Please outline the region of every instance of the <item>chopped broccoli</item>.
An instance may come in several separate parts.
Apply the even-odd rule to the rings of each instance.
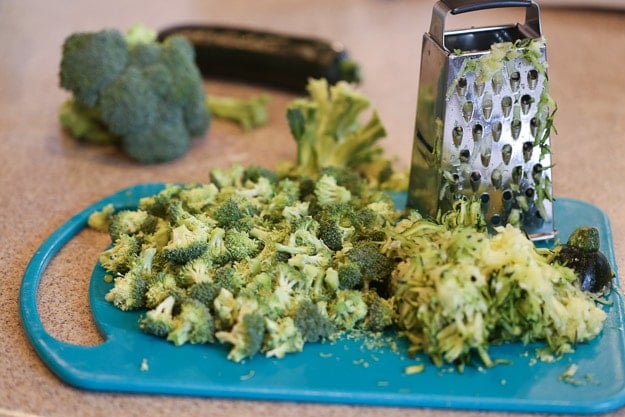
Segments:
[[[217,283],[210,281],[203,281],[192,285],[188,290],[188,296],[201,302],[208,307],[212,306],[215,299],[220,292],[221,288]]]
[[[179,195],[183,207],[191,214],[201,214],[205,208],[209,207],[214,201],[218,193],[217,187],[213,184],[198,184],[186,187],[180,190]]]
[[[309,298],[304,298],[299,303],[293,316],[295,325],[303,337],[305,342],[317,342],[331,337],[338,329],[330,319],[325,308],[321,306],[321,303],[315,304]]]
[[[178,286],[178,282],[173,275],[164,271],[159,271],[150,279],[146,283],[147,288],[145,292],[145,308],[153,308],[161,303],[165,299],[171,296],[175,298],[178,301],[185,297],[184,290]]]
[[[396,311],[393,297],[388,298],[384,298],[374,291],[367,291],[364,296],[365,303],[367,304],[367,315],[364,321],[364,327],[369,330],[375,332],[382,331],[389,327],[393,326],[396,322]]]
[[[276,172],[266,167],[258,165],[253,165],[246,167],[243,173],[243,182],[248,181],[256,182],[263,177],[269,180],[271,184],[275,186],[281,180]]]
[[[175,305],[175,298],[172,296],[168,296],[159,304],[154,309],[147,311],[144,317],[142,317],[139,323],[140,328],[145,332],[160,337],[166,337],[173,328],[174,327],[173,314],[173,309]]]
[[[250,203],[248,199],[244,197],[235,195],[231,195],[221,204],[217,207],[214,213],[214,218],[222,228],[236,228],[242,230],[248,230],[253,220],[251,217],[255,214],[254,208]]]
[[[265,340],[263,344],[263,350],[267,357],[275,357],[279,359],[284,357],[286,353],[301,352],[304,346],[304,340],[298,328],[295,324],[293,319],[287,316],[275,321],[268,319],[265,320],[266,328],[266,333]]]
[[[214,271],[213,280],[217,284],[222,288],[226,289],[233,293],[237,293],[243,286],[245,282],[245,277],[241,273],[231,266],[226,265],[219,267]]]
[[[343,260],[338,267],[339,275],[339,285],[349,288],[358,288],[362,287],[365,291],[371,288],[377,288],[382,294],[386,295],[391,275],[395,266],[394,262],[389,259],[381,252],[379,247],[375,243],[367,242],[357,242],[354,246],[346,250],[346,259]]]
[[[267,107],[270,99],[268,95],[264,94],[246,99],[231,97],[223,97],[212,95],[208,96],[206,100],[206,104],[208,108],[215,117],[227,119],[236,123],[242,127],[244,131],[248,131],[256,127],[262,126],[266,124],[269,117]]]
[[[133,310],[141,308],[145,306],[145,293],[148,286],[148,281],[151,277],[152,273],[152,265],[156,251],[154,248],[147,248],[138,255],[134,256],[128,270],[125,274],[117,276],[114,281],[114,286],[105,294],[105,299],[113,304],[122,310]]]
[[[196,284],[213,280],[213,263],[208,253],[206,252],[200,256],[190,260],[183,265],[181,267],[176,277],[182,287],[188,287]]]
[[[215,340],[213,319],[207,306],[198,300],[194,299],[187,299],[181,303],[179,313],[174,316],[172,329],[167,336],[168,340],[179,346],[185,343],[210,343]]]
[[[293,169],[299,175],[313,177],[323,174],[323,169],[331,167],[355,171],[372,183],[384,188],[380,173],[369,168],[370,164],[386,160],[383,149],[378,142],[387,134],[375,110],[363,125],[358,119],[362,112],[368,108],[370,103],[366,97],[356,91],[352,85],[346,82],[340,82],[330,87],[325,79],[311,79],[307,87],[310,97],[293,100],[287,109],[287,120],[293,137],[297,144],[297,161]],[[407,186],[407,173],[399,172],[392,179],[401,187]],[[397,176],[404,176],[406,181],[397,181]],[[385,173],[385,178],[390,178],[394,175]],[[407,188],[400,188],[402,192]]]
[[[257,303],[252,300],[246,300],[239,310],[238,317],[236,322],[230,331],[218,331],[215,335],[221,343],[226,343],[231,345],[231,349],[228,355],[229,359],[235,362],[240,362],[245,359],[253,356],[261,350],[262,344],[266,329],[265,322],[261,314],[257,311],[258,307]]]
[[[231,261],[237,262],[247,258],[255,256],[259,251],[260,247],[260,243],[258,240],[251,238],[247,232],[238,230],[233,228],[226,231],[224,238],[224,244],[228,253],[229,259]]]
[[[125,273],[130,269],[135,257],[137,256],[140,250],[140,245],[136,238],[126,234],[124,234],[114,240],[114,245],[104,251],[99,257],[99,261],[104,268],[109,272],[118,273]]]
[[[351,192],[346,188],[337,184],[337,182],[335,178],[329,175],[322,175],[320,179],[316,183],[314,193],[317,198],[317,202],[321,207],[325,207],[329,205],[333,205],[342,203],[346,203],[351,200],[352,196]]]
[[[109,222],[109,232],[113,239],[117,239],[124,235],[136,235],[142,232],[151,233],[154,229],[156,221],[156,218],[143,210],[120,210],[111,215]]]
[[[239,309],[238,303],[233,293],[222,287],[213,302],[213,304],[215,315],[215,328],[221,330],[225,331],[233,327],[236,320]]]
[[[329,219],[325,219],[320,222],[319,227],[319,231],[318,233],[319,237],[329,249],[336,251],[341,250],[343,246],[343,243],[346,237],[346,233],[344,233],[344,229],[335,221]],[[347,233],[349,233],[350,229],[346,229]]]
[[[236,188],[240,188],[242,185],[245,172],[245,168],[243,165],[235,163],[226,169],[216,167],[211,169],[209,173],[210,182],[216,186],[220,190]]]
[[[339,266],[338,271],[339,288],[344,289],[357,289],[361,287],[363,282],[363,275],[360,267],[357,263],[353,262],[349,262]]]
[[[102,232],[108,232],[110,228],[111,221],[115,212],[114,204],[108,204],[100,210],[94,212],[89,215],[88,220],[88,226],[93,229]]]
[[[177,227],[172,230],[172,236],[170,241],[162,250],[162,256],[170,262],[177,264],[184,264],[191,260],[199,257],[207,251],[208,247],[208,235],[204,229],[192,231],[184,224]]]
[[[367,314],[367,306],[360,291],[354,290],[338,290],[336,296],[329,304],[328,309],[329,317],[338,328],[345,330],[352,330],[363,320],[364,320]]]
[[[156,163],[176,159],[187,152],[191,138],[205,135],[210,123],[210,113],[206,105],[201,75],[195,63],[194,50],[188,40],[179,36],[173,36],[161,42],[157,41],[155,32],[141,25],[135,25],[125,35],[116,30],[102,30],[98,32],[72,34],[65,39],[60,67],[60,85],[73,94],[62,106],[60,113],[61,124],[72,134],[84,140],[99,143],[119,143],[123,150],[133,159],[143,163]]]

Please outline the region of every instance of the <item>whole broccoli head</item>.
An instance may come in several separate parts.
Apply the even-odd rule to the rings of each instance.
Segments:
[[[88,141],[100,143],[119,143],[124,151],[133,159],[143,163],[156,163],[176,159],[187,152],[192,137],[204,136],[209,127],[211,116],[207,106],[201,75],[195,63],[194,49],[187,39],[179,36],[173,36],[161,42],[157,41],[156,32],[137,24],[125,35],[116,30],[103,30],[93,33],[79,33],[71,35],[65,40],[60,68],[60,86],[74,94],[61,108],[61,123],[73,135]]]

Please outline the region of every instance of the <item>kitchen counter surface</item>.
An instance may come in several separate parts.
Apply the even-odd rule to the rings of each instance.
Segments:
[[[237,127],[222,121],[215,121],[208,135],[194,142],[191,152],[179,160],[161,165],[141,166],[128,161],[113,148],[84,145],[71,139],[60,130],[56,111],[68,94],[59,88],[58,75],[62,41],[69,33],[111,27],[124,30],[137,21],[156,28],[187,22],[224,23],[341,40],[362,67],[365,80],[360,87],[378,110],[389,134],[384,143],[388,153],[397,157],[399,164],[407,167],[411,152],[422,34],[429,26],[432,2],[401,0],[319,0],[312,2],[286,0],[172,1],[18,1],[0,1],[0,288],[0,416],[196,416],[203,415],[272,416],[396,416],[491,415],[484,412],[451,412],[446,410],[370,407],[89,392],[68,386],[47,369],[29,343],[20,323],[18,293],[26,265],[43,240],[75,213],[95,201],[122,188],[141,182],[204,181],[211,167],[225,167],[235,162],[271,165],[296,156],[284,115],[285,107],[295,96],[271,89],[271,121],[266,127],[244,134]],[[558,134],[552,138],[554,161],[554,191],[556,196],[580,199],[602,208],[611,220],[617,265],[625,265],[625,195],[622,177],[625,169],[625,13],[620,11],[545,7],[542,11],[543,32],[547,40],[551,94],[559,104],[556,120]],[[102,342],[88,311],[87,285],[91,270],[107,238],[86,230],[64,248],[48,267],[39,289],[39,311],[47,331],[60,340],[84,346]],[[268,91],[261,87],[207,79],[207,93],[247,96]],[[612,414],[625,417],[625,409]]]

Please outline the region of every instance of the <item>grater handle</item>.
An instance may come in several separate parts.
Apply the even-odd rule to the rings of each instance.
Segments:
[[[496,8],[513,7],[527,7],[531,5],[531,0],[484,0],[480,1],[472,0],[441,0],[441,2],[447,5],[453,15],[476,11]]]
[[[532,0],[439,0],[434,6],[431,24],[429,33],[438,44],[444,47],[445,22],[446,18],[449,14],[455,15],[489,9],[512,7],[526,7],[526,13],[524,25],[534,32],[535,37],[541,36],[540,14],[539,5]]]

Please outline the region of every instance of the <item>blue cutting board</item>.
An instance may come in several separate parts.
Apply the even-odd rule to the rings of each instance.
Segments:
[[[61,379],[71,385],[89,390],[272,400],[279,400],[387,406],[422,407],[529,412],[584,413],[606,412],[625,406],[625,344],[623,327],[623,303],[618,291],[612,292],[606,325],[601,335],[590,343],[578,345],[575,352],[554,363],[536,362],[534,350],[538,345],[508,344],[492,348],[490,352],[493,359],[505,359],[511,363],[488,369],[468,368],[461,374],[451,367],[437,368],[424,357],[407,358],[405,341],[397,340],[397,351],[387,346],[370,346],[359,340],[341,339],[335,343],[307,344],[302,353],[288,355],[280,361],[259,356],[239,364],[226,360],[227,348],[221,345],[186,345],[179,347],[141,332],[136,324],[140,313],[122,312],[103,300],[111,284],[104,281],[104,270],[97,264],[91,278],[89,294],[93,316],[106,341],[96,346],[78,346],[57,340],[46,332],[37,311],[37,290],[48,263],[70,239],[85,227],[89,214],[112,202],[117,209],[135,207],[141,197],[153,195],[162,189],[163,184],[151,183],[130,187],[93,204],[70,219],[50,236],[33,256],[25,272],[20,292],[20,308],[23,324],[30,341],[46,365]],[[616,269],[609,218],[599,209],[583,201],[561,198],[555,202],[555,217],[560,236],[566,237],[578,226],[591,225],[600,229],[602,250]],[[563,382],[560,377],[572,363],[578,366],[576,377],[580,385]],[[404,368],[417,363],[425,364],[425,370],[420,374],[405,375]],[[394,195],[398,204],[404,203],[405,194]]]

